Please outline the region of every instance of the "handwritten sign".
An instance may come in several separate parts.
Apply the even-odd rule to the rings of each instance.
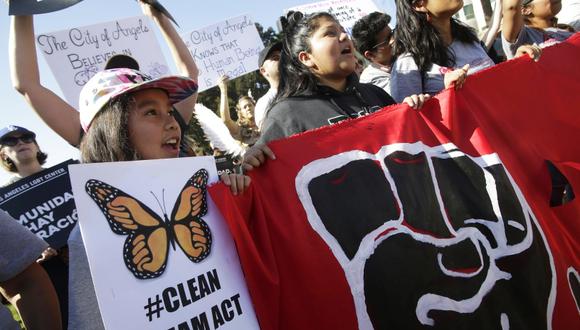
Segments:
[[[258,59],[259,53],[264,47],[263,43],[252,19],[247,15],[243,15],[199,29],[194,30],[182,36],[193,57],[199,69],[199,92],[217,85],[218,78],[222,75],[227,75],[232,79],[258,69]]]
[[[47,61],[67,101],[73,106],[78,108],[78,97],[83,86],[92,76],[103,69],[108,59],[116,54],[123,54],[130,55],[138,61],[141,71],[155,78],[160,76],[169,74],[169,70],[154,33],[151,21],[144,16],[130,18],[104,23],[37,35],[36,38],[37,46]]]
[[[302,5],[287,9],[286,12],[291,11],[299,11],[306,14],[318,12],[328,12],[335,16],[350,36],[355,22],[361,18],[375,11],[381,11],[372,0],[331,0]]]
[[[0,190],[0,208],[6,211],[21,224],[35,234],[49,243],[52,247],[59,248],[65,245],[69,234],[77,220],[77,213],[68,174],[68,165],[76,163],[76,161],[70,160],[20,180]]]
[[[206,186],[218,180],[214,157],[193,157],[188,158],[75,165],[70,167],[72,185],[79,213],[79,223],[86,250],[96,294],[105,329],[259,329],[244,279],[234,243],[225,221],[205,190]]]

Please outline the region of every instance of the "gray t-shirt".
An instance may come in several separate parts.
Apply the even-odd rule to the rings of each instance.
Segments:
[[[362,83],[368,83],[372,84],[381,88],[390,94],[391,90],[390,89],[390,85],[391,75],[390,70],[383,68],[378,67],[375,63],[371,63],[362,71],[359,81]]]
[[[423,77],[419,68],[410,53],[403,54],[399,56],[393,65],[391,76],[391,95],[399,104],[406,97],[415,94],[427,93],[431,95],[435,95],[444,89],[444,76],[446,72],[461,68],[466,64],[471,65],[468,74],[472,74],[494,65],[494,63],[483,48],[478,42],[466,43],[454,40],[448,49],[455,55],[455,66],[451,68],[433,64]]]
[[[85,249],[81,234],[79,225],[77,224],[70,233],[68,241],[69,253],[69,316],[68,329],[75,330],[75,329],[90,330],[104,329],[99,309]]]
[[[542,47],[546,47],[563,41],[570,37],[573,33],[561,29],[553,28],[549,28],[542,30],[532,28],[524,25],[517,39],[512,43],[508,42],[502,35],[502,47],[507,58],[510,59],[514,57],[518,48],[522,45],[529,44],[537,44]]]
[[[46,242],[39,238],[21,225],[8,214],[4,211],[0,209],[0,282],[6,281],[14,277],[23,271],[37,259],[48,246]],[[0,329],[6,330],[19,329],[20,327],[6,307],[0,304]]]

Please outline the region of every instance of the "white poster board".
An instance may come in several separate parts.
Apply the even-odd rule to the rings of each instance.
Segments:
[[[318,12],[328,12],[335,16],[350,36],[355,22],[361,18],[375,11],[381,11],[372,0],[328,0],[330,1],[325,1],[296,6],[288,9],[284,12],[293,11],[299,11],[306,14]]]
[[[249,15],[242,15],[208,26],[194,30],[182,36],[196,63],[199,70],[199,92],[203,91],[217,85],[218,78],[223,75],[228,75],[230,80],[258,69],[258,56],[264,46],[254,23]]]
[[[36,42],[38,50],[43,54],[68,103],[78,109],[78,100],[81,89],[92,76],[103,69],[108,59],[116,54],[126,54],[136,59],[140,66],[140,71],[155,77],[169,74],[169,68],[165,60],[154,32],[153,23],[145,16],[135,17],[48,33],[36,35]]]
[[[245,283],[233,240],[225,222],[212,200],[207,196],[207,212],[197,213],[205,225],[190,230],[198,235],[195,241],[203,242],[199,235],[204,236],[208,253],[200,255],[200,260],[194,261],[189,259],[182,245],[181,233],[176,226],[180,212],[173,214],[174,205],[179,205],[178,210],[188,203],[202,205],[188,201],[198,198],[182,198],[191,177],[199,179],[204,168],[208,176],[208,185],[218,180],[213,156],[189,158],[76,165],[70,166],[71,181],[79,216],[79,221],[101,314],[106,329],[192,329],[194,324],[203,329],[255,329],[259,328]],[[140,263],[135,263],[135,268],[130,268],[125,259],[128,254],[132,263],[137,257],[128,250],[150,248],[151,254],[144,253],[149,257],[154,254],[163,255],[163,251],[157,247],[167,244],[165,266],[154,278],[141,279],[137,277]],[[118,226],[128,234],[115,233],[112,223],[120,224],[129,213],[135,218],[139,217],[138,226]],[[108,212],[124,219],[119,221],[111,221],[93,196],[105,196]],[[166,226],[157,224],[164,218],[162,209],[166,209]],[[168,240],[160,244],[152,242],[164,237]],[[138,243],[139,235],[143,235],[145,244]],[[201,208],[194,208],[185,214],[193,214]],[[149,268],[154,263],[145,263],[143,267]],[[135,211],[138,203],[145,206]],[[108,201],[106,196],[116,196]],[[204,228],[201,235],[198,228]],[[125,248],[126,241],[131,248]]]

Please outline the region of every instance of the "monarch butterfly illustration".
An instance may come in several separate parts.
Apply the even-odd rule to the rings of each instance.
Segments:
[[[200,169],[189,179],[181,190],[170,217],[163,210],[164,220],[148,207],[135,198],[108,184],[94,179],[87,181],[85,188],[90,197],[95,201],[106,218],[112,230],[115,234],[128,236],[124,244],[123,251],[125,265],[137,279],[149,279],[158,277],[164,272],[168,257],[170,243],[175,251],[175,241],[191,261],[197,263],[205,259],[210,253],[212,240],[210,229],[202,218],[207,212],[206,187],[209,173],[204,169]]]

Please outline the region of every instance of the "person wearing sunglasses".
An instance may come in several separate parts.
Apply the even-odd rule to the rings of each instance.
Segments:
[[[389,26],[391,18],[388,14],[377,12],[373,12],[358,20],[353,27],[352,34],[354,43],[357,50],[370,63],[363,71],[359,78],[360,82],[373,84],[383,89],[390,94],[391,67],[392,63],[392,45],[394,41],[393,32]]]
[[[42,165],[46,162],[47,154],[41,151],[36,141],[36,134],[33,132],[23,127],[11,125],[0,129],[0,148],[1,164],[6,170],[15,174],[5,185],[11,184],[25,177],[39,172],[43,170]]]

